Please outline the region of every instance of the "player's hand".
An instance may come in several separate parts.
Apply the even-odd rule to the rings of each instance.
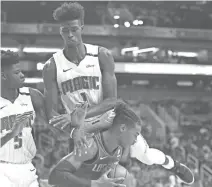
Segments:
[[[85,125],[85,132],[88,133],[96,132],[97,131],[99,126],[103,126],[104,123],[105,130],[106,129],[112,126],[112,124],[116,114],[115,113],[114,109],[113,109],[111,110],[110,110],[100,116],[96,118],[93,119],[95,120],[90,120],[90,118],[85,120],[84,127]]]
[[[126,185],[124,184],[120,184],[120,181],[121,183],[124,179],[123,177],[117,178],[108,178],[108,175],[111,171],[111,169],[110,169],[104,173],[98,180],[93,180],[91,183],[91,187],[126,187]]]
[[[14,136],[16,136],[20,133],[21,133],[26,124],[26,120],[29,119],[29,118],[32,114],[32,112],[25,112],[27,113],[17,115],[14,123],[16,124],[13,125],[12,132]]]
[[[112,124],[116,114],[115,113],[114,109],[113,109],[111,110],[110,110],[103,114],[100,118],[100,123],[104,123],[110,125]]]
[[[86,115],[88,104],[86,103],[84,103],[80,105],[70,114],[64,114],[56,116],[55,116],[49,121],[50,125],[51,125],[62,130],[65,130],[68,125],[71,125],[73,128],[73,126],[78,127],[85,122],[84,121]]]
[[[71,125],[75,127],[81,127],[79,126],[84,125],[85,118],[87,113],[88,103],[86,102],[76,108],[71,114]]]
[[[56,128],[63,130],[69,125],[71,124],[71,118],[70,114],[61,114],[63,115],[54,116],[49,122],[50,125]]]

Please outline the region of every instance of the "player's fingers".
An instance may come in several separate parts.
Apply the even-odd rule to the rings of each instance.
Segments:
[[[89,144],[85,137],[82,138],[82,142],[84,146],[84,147],[88,148],[89,146]]]
[[[53,124],[52,125],[56,128],[57,128],[61,129],[66,122],[66,120],[65,119],[61,119],[61,120]]]
[[[80,158],[82,154],[81,153],[81,149],[78,144],[76,147],[76,156],[77,154]]]
[[[80,147],[85,153],[86,155],[88,151],[87,152],[88,145],[87,147],[85,140],[84,142],[83,137],[80,142],[79,148]]]
[[[61,115],[59,116],[58,116],[49,120],[49,123],[52,124],[57,123],[57,122],[62,120],[63,119],[65,118]]]
[[[77,144],[79,149],[83,148],[84,145],[82,139],[78,141]]]
[[[77,155],[77,150],[75,145],[73,152],[74,155]]]
[[[121,182],[122,181],[123,183],[124,179],[123,177],[119,177],[117,178],[110,178],[112,182]]]
[[[63,113],[62,115],[59,115],[53,116],[52,120],[53,119],[57,119],[63,117]]]
[[[110,172],[111,172],[111,168],[106,171],[105,172],[103,175],[103,177],[107,177]]]
[[[87,110],[88,104],[88,102],[85,102],[82,106],[83,109],[86,110]]]
[[[67,126],[68,128],[69,122],[65,122],[61,128],[61,130],[64,130]]]

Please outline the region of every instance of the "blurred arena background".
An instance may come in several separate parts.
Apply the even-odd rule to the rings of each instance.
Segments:
[[[123,2],[119,1],[81,2],[85,9],[85,27],[83,35],[84,42],[104,46],[111,50],[116,62],[115,67],[118,84],[118,95],[131,104],[136,110],[145,124],[142,135],[148,140],[149,144],[164,150],[165,152],[186,163],[192,168],[195,173],[196,182],[192,187],[212,187],[212,181],[212,2],[206,0],[195,2],[152,2]],[[37,88],[43,92],[42,69],[45,61],[49,59],[54,52],[63,47],[58,25],[53,21],[52,12],[61,2],[40,1],[34,2],[2,1],[1,6],[1,48],[15,51],[19,53],[26,78],[26,85]],[[55,139],[44,124],[36,124],[38,153],[34,161],[40,175],[42,186],[47,186],[46,181],[50,168],[63,156],[67,153],[68,146],[66,142],[60,142]],[[148,167],[133,161],[129,170],[135,175],[131,187],[182,187],[175,178],[159,167]]]

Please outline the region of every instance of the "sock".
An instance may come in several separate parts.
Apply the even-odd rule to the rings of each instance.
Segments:
[[[166,155],[166,157],[165,155],[166,159],[164,163],[163,162],[162,166],[167,169],[172,169],[174,166],[174,161],[170,156]]]

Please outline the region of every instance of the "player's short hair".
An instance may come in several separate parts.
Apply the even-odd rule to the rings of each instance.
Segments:
[[[84,7],[77,2],[72,2],[70,3],[65,3],[61,5],[61,6],[54,10],[53,15],[54,19],[59,22],[69,21],[76,20],[80,20],[82,25],[84,24]]]
[[[2,50],[1,51],[1,69],[4,70],[6,68],[11,66],[11,65],[19,63],[19,58],[18,54],[9,50],[6,51]]]
[[[116,115],[114,119],[114,123],[117,124],[125,124],[130,127],[134,127],[135,125],[136,124],[141,125],[141,121],[139,117],[133,110],[129,105],[123,102],[124,103],[122,103],[116,107],[115,111]]]

